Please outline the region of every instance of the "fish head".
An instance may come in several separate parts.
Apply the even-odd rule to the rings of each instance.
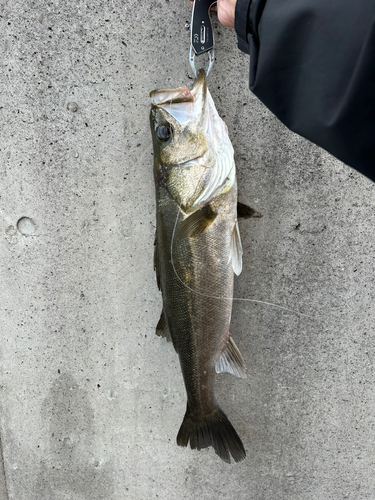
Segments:
[[[218,149],[213,132],[212,121],[216,115],[222,124],[207,88],[206,78],[204,70],[200,70],[191,90],[186,87],[170,90],[158,90],[151,92],[151,127],[154,147],[155,183],[165,188],[182,210],[187,213],[192,212],[208,201],[201,196],[209,184],[216,161]]]
[[[206,78],[202,70],[195,81],[191,91],[186,86],[173,90],[157,90],[150,93],[152,106],[151,113],[151,125],[155,154],[163,166],[167,168],[183,164],[207,152],[207,144],[202,129],[207,91]]]

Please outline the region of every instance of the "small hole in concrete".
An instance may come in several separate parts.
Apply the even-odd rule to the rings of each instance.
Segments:
[[[74,112],[74,113],[78,111],[78,104],[75,102],[69,102],[67,105],[67,109],[72,112]]]
[[[25,236],[31,236],[35,234],[36,226],[34,222],[31,218],[25,217],[23,217],[18,220],[17,224],[17,228],[19,232]]]

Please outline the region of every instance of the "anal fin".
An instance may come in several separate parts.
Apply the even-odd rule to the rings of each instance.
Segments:
[[[225,348],[217,362],[215,368],[217,373],[227,372],[241,378],[246,378],[245,368],[244,361],[240,352],[234,341],[232,336],[229,333],[229,338],[226,344]]]

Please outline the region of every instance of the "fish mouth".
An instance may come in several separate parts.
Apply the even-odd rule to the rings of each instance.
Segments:
[[[190,102],[194,102],[194,97],[191,92],[187,87],[180,87],[182,88],[175,89],[155,90],[150,92],[151,102],[152,105],[161,106],[164,104],[177,104]]]
[[[151,104],[158,106],[162,106],[164,104],[176,104],[188,102],[193,102],[197,97],[201,93],[206,94],[206,75],[204,70],[200,69],[194,82],[191,91],[186,86],[175,89],[170,89],[154,90],[150,92]]]
[[[175,89],[154,90],[150,93],[151,103],[154,106],[163,108],[175,117],[179,121],[180,116],[186,113],[186,118],[201,121],[204,116],[206,105],[207,87],[205,70],[200,69],[190,91],[186,86]]]

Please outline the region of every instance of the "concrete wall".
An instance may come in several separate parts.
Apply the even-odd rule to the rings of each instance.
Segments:
[[[85,1],[0,0],[0,217],[1,438],[5,475],[0,467],[0,500],[116,500],[131,499],[362,500],[375,498],[374,248],[375,188],[371,182],[288,130],[248,91],[248,58],[237,50],[234,32],[216,26],[217,62],[209,79],[212,95],[229,128],[236,155],[240,199],[258,209],[264,218],[241,222],[245,269],[236,282],[235,296],[273,302],[294,310],[294,314],[262,304],[235,302],[231,330],[246,361],[248,377],[245,381],[226,375],[218,376],[217,396],[243,440],[248,456],[241,464],[225,465],[211,449],[198,452],[180,448],[174,443],[185,409],[185,394],[176,353],[153,333],[162,307],[152,266],[155,217],[148,93],[152,89],[189,84],[188,35],[183,27],[191,12],[187,0],[140,2],[135,0]]]

